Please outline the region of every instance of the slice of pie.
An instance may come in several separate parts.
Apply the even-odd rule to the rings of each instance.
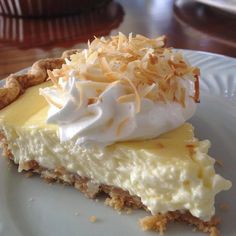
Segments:
[[[151,215],[139,221],[143,229],[165,231],[168,221],[181,221],[194,225],[203,231],[216,235],[218,221],[215,217],[214,199],[216,194],[231,187],[231,182],[216,174],[214,168],[215,160],[208,156],[207,152],[210,145],[208,140],[200,141],[194,137],[192,125],[185,122],[194,114],[199,97],[198,83],[199,70],[186,62],[181,54],[165,47],[165,37],[150,39],[140,35],[126,37],[121,33],[110,38],[97,38],[89,44],[87,49],[67,52],[62,58],[42,60],[35,63],[27,74],[19,75],[12,75],[7,78],[5,87],[0,89],[0,126],[2,146],[7,157],[19,166],[19,171],[26,171],[38,173],[47,180],[57,180],[73,185],[89,197],[93,198],[100,192],[108,193],[107,204],[119,210],[125,207],[145,208]]]

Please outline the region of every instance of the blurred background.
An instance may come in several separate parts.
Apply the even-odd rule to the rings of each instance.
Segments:
[[[135,33],[143,34],[149,37],[154,37],[164,34],[168,36],[168,45],[177,48],[205,51],[236,57],[236,0],[120,0],[113,1],[109,0],[62,0],[58,1],[52,0],[0,0],[0,80],[6,77],[11,73],[13,73],[29,66],[38,59],[50,57],[59,57],[65,49],[83,47],[87,41],[95,36],[105,36],[115,34],[120,31],[126,34],[131,32]]]

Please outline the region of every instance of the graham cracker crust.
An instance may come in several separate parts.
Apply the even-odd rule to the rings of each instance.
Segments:
[[[152,215],[147,209],[138,196],[131,196],[128,192],[116,187],[102,184],[99,185],[94,183],[91,179],[67,172],[63,167],[59,167],[53,170],[46,169],[39,166],[38,162],[32,160],[20,165],[20,168],[29,176],[37,174],[47,182],[57,182],[66,184],[74,187],[83,193],[86,197],[90,198],[94,198],[101,193],[105,193],[107,197],[105,201],[105,204],[114,208],[115,210],[120,211],[126,209],[143,209],[150,213],[150,215],[143,218],[139,220],[139,224],[143,231],[148,231],[146,230],[156,231],[162,234],[166,231],[168,223],[173,222],[178,222],[185,223],[194,227],[194,230],[198,229],[200,231],[207,233],[211,236],[219,236],[220,233],[217,227],[221,221],[218,218],[214,217],[209,221],[205,222],[198,218],[193,216],[187,211],[182,212],[178,211],[168,212],[165,214]],[[5,156],[15,164],[18,165],[17,163],[14,163],[13,155],[9,149],[4,135],[0,131],[0,141],[4,156]]]

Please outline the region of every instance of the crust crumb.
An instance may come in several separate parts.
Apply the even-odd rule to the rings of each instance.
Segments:
[[[89,220],[91,221],[89,222],[95,223],[97,221],[97,217],[95,216],[90,216]]]
[[[220,160],[215,159],[216,164],[221,167],[223,167],[223,162]]]
[[[33,175],[33,173],[31,172],[28,172],[24,173],[24,176],[28,178],[32,177]]]
[[[74,183],[74,187],[79,190],[83,193],[85,194],[85,196],[89,198],[94,199],[96,196],[100,191],[99,187],[95,188],[97,187],[91,187],[91,185],[94,185],[86,178],[77,178]]]
[[[3,133],[3,131],[0,131],[0,148],[2,148],[2,150],[3,156],[9,159],[12,159],[13,157],[12,153],[11,152],[8,147],[8,144],[6,138]]]
[[[141,219],[140,219],[139,223],[142,229],[142,230],[146,231],[151,230],[158,231],[162,236],[166,229],[167,223],[167,218],[162,216],[163,215],[158,215],[154,216],[148,216]]]
[[[173,221],[184,222],[190,225],[196,226],[195,227],[195,228],[203,232],[208,233],[212,236],[218,236],[219,234],[219,230],[218,232],[217,226],[220,222],[218,218],[213,217],[210,221],[206,222],[204,222],[188,213],[188,212],[184,213],[184,214],[178,211],[174,211],[176,212],[169,212],[165,214],[161,214],[153,216],[147,216],[141,219],[140,219],[139,223],[141,227],[144,231],[151,230],[157,231],[161,234],[162,234],[166,231],[168,223]]]
[[[224,211],[229,210],[229,205],[225,203],[221,203],[220,206],[221,211],[222,210],[226,210]]]
[[[210,232],[210,236],[219,236],[220,234],[219,230],[215,227],[211,227]]]
[[[128,208],[126,212],[127,215],[133,214],[131,213],[133,212],[131,208]]]
[[[34,160],[30,160],[30,161],[20,164],[20,166],[19,166],[21,170],[27,170],[25,171],[32,170],[40,168],[39,167],[38,163]]]
[[[125,202],[123,198],[119,196],[111,196],[111,198],[106,198],[105,203],[106,205],[111,207],[118,211],[120,211],[124,209],[125,207]]]
[[[164,146],[162,143],[158,142],[156,145],[156,147],[161,149],[165,147]]]
[[[54,179],[49,177],[45,177],[44,180],[47,184],[51,184],[56,181]]]
[[[55,169],[55,173],[59,175],[63,175],[66,174],[65,168],[61,166],[59,166],[59,167]]]

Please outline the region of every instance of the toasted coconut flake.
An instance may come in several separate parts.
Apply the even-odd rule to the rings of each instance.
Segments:
[[[88,105],[90,105],[95,103],[99,100],[98,99],[97,97],[92,97],[88,98]]]
[[[101,57],[103,58],[100,58],[100,64],[102,69],[105,73],[112,72],[108,63],[105,57]]]
[[[141,99],[136,87],[134,84],[129,78],[125,77],[123,79],[127,81],[134,91],[134,92],[136,99],[136,113],[140,112],[141,108]]]
[[[117,100],[118,103],[123,103],[130,102],[134,101],[135,97],[135,95],[133,94],[127,94],[129,95],[124,95],[119,97]]]
[[[149,59],[151,64],[156,65],[154,64],[158,63],[158,57],[152,54],[149,54]]]
[[[126,118],[122,121],[120,123],[117,128],[116,132],[116,136],[120,136],[120,134],[122,130],[128,122],[129,120],[128,116],[127,118]]]
[[[110,119],[109,119],[106,125],[107,128],[109,128],[113,125],[114,119],[112,118]]]
[[[149,86],[145,86],[141,91],[140,93],[141,97],[146,97],[156,86],[156,85],[154,82],[153,84]]]
[[[49,70],[47,70],[47,71],[49,78],[53,83],[59,90],[63,91],[62,87],[60,86],[58,82],[58,78],[54,76],[53,72]]]
[[[114,75],[118,74],[115,72],[108,72],[104,74],[109,81],[116,81],[117,79],[118,78]]]
[[[120,32],[119,31],[118,39],[117,50],[121,50],[122,46],[123,45],[126,40],[127,42],[127,39],[125,35]]]
[[[195,83],[195,93],[194,98],[195,102],[199,103],[200,101],[200,96],[199,81],[199,76],[197,75],[195,75],[195,80],[196,78]]]
[[[185,102],[185,97],[186,95],[185,94],[186,92],[184,88],[181,88],[180,102],[183,107],[186,107]]]
[[[79,90],[80,94],[78,95],[80,95],[79,106],[78,105],[79,109],[82,105],[84,100],[84,92],[81,85],[80,87],[78,83],[76,86]]]
[[[60,78],[67,80],[73,70],[73,75],[82,80],[86,80],[101,83],[106,83],[106,86],[102,86],[101,91],[97,94],[98,98],[105,90],[117,83],[122,83],[127,91],[127,94],[117,99],[118,104],[126,102],[135,101],[136,107],[136,112],[140,112],[141,106],[141,98],[145,97],[154,101],[169,102],[177,102],[185,107],[185,101],[187,96],[191,97],[197,102],[199,102],[199,76],[200,72],[198,68],[190,66],[183,58],[180,52],[173,52],[171,48],[165,48],[167,38],[163,36],[151,39],[141,35],[134,36],[130,33],[128,37],[120,32],[117,36],[112,36],[109,38],[95,38],[92,42],[88,42],[88,49],[81,50],[70,56],[66,61],[62,68],[48,72],[50,78],[53,82],[55,86],[59,89],[58,80]],[[185,87],[179,82],[184,79],[195,82],[195,94],[189,94]],[[84,97],[81,94],[81,99]]]

